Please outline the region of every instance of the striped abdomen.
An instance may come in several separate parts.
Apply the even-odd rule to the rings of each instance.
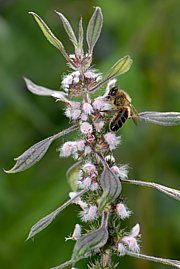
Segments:
[[[124,108],[119,110],[115,115],[110,122],[110,126],[109,126],[111,131],[115,131],[114,132],[119,130],[123,125],[129,117],[129,111],[127,107]]]

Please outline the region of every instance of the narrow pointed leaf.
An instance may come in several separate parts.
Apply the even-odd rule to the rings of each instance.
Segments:
[[[87,190],[82,190],[84,191],[79,192],[76,196],[70,199],[58,208],[51,213],[41,219],[34,225],[32,227],[27,238],[27,240],[28,240],[33,237],[41,231],[45,229],[48,225],[49,226],[59,213],[71,204],[79,197],[83,195]]]
[[[116,62],[107,73],[102,81],[96,84],[96,85],[89,89],[90,92],[93,92],[102,87],[106,84],[109,80],[114,78],[129,71],[130,68],[133,62],[129,55],[127,55]]]
[[[179,125],[180,123],[180,112],[160,112],[146,111],[148,112],[143,112],[139,113],[140,118],[145,121],[160,125],[168,126]]]
[[[13,168],[7,171],[4,172],[9,173],[15,173],[23,171],[34,165],[36,163],[44,156],[54,139],[53,137],[49,137],[35,144],[23,153],[23,154],[13,160],[16,160],[16,163]]]
[[[97,250],[105,245],[108,239],[108,229],[107,231],[108,216],[107,212],[103,212],[103,216],[101,226],[96,230],[88,233],[80,237],[77,241],[74,247],[72,256],[71,260],[74,262],[76,262],[91,255],[92,252]]]
[[[129,71],[129,70],[131,66],[133,61],[132,60],[129,55],[128,55],[124,57],[119,60],[113,65],[109,71],[105,76],[105,78],[108,78],[108,80],[118,76],[128,71]]]
[[[69,100],[65,97],[67,97],[65,93],[61,91],[57,91],[46,88],[42,86],[40,86],[34,83],[28,79],[26,78],[24,78],[26,85],[29,91],[33,93],[34,94],[42,96],[51,96],[58,99],[59,100],[63,101],[64,102],[69,103]]]
[[[64,50],[63,44],[61,42],[52,32],[50,29],[42,19],[42,18],[35,13],[33,12],[29,12],[30,15],[31,13],[34,17],[39,26],[42,31],[44,35],[51,44],[61,51]]]
[[[89,53],[92,54],[93,49],[100,35],[103,23],[103,16],[100,7],[96,7],[96,8],[89,22],[87,29],[87,34],[86,36],[87,42],[89,49]]]
[[[76,37],[72,28],[69,22],[65,16],[63,14],[56,11],[56,12],[59,16],[63,24],[65,30],[69,37],[75,48],[77,48],[78,44]]]
[[[68,170],[66,174],[67,179],[70,186],[73,191],[76,192],[77,190],[77,183],[79,176],[80,169],[81,165],[82,162],[80,161],[76,163],[71,166]]]
[[[169,265],[173,267],[180,268],[180,261],[176,260],[174,260],[162,258],[151,256],[146,255],[138,253],[135,253],[130,251],[126,251],[126,253],[127,255],[141,259],[143,259],[155,262],[161,263],[167,265]]]
[[[83,41],[84,35],[82,21],[82,16],[79,22],[79,32],[78,47],[79,53],[80,55],[83,54]]]
[[[73,126],[52,136],[45,139],[37,143],[32,146],[22,154],[19,157],[15,158],[16,162],[16,163],[13,168],[9,170],[5,170],[6,173],[15,173],[23,171],[29,168],[39,161],[44,156],[52,142],[62,136],[66,134],[71,132],[77,128],[77,125],[73,125]]]
[[[122,181],[128,183],[136,185],[151,187],[156,189],[179,201],[180,201],[180,191],[175,189],[164,186],[153,182],[142,181],[138,180],[122,179]]]

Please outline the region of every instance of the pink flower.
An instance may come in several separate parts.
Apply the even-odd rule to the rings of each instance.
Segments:
[[[70,142],[71,141],[64,143],[65,144],[61,147],[60,151],[60,155],[64,157],[69,157],[71,155],[75,154],[77,151],[76,142]]]
[[[83,210],[85,211],[80,212],[80,215],[83,221],[85,222],[95,220],[97,217],[97,213],[98,209],[96,205],[92,205],[94,206],[91,206],[87,209]]]
[[[126,236],[122,238],[122,242],[124,242],[127,246],[129,250],[133,252],[138,253],[140,252],[140,248],[136,239],[136,238],[128,236]]]
[[[71,240],[75,240],[75,241],[79,239],[81,235],[81,226],[78,224],[76,224],[73,232],[72,236],[67,237],[66,236],[65,241]]]
[[[75,228],[72,235],[72,239],[77,240],[80,238],[81,234],[81,227],[78,223],[77,225],[76,223]]]
[[[118,243],[118,251],[120,256],[121,256],[125,255],[126,251],[126,250],[123,244],[122,243]]]
[[[81,116],[81,120],[83,121],[87,121],[88,117],[89,116],[85,113],[82,113]]]
[[[116,211],[118,216],[122,219],[128,218],[131,214],[131,212],[132,211],[128,210],[127,206],[122,203],[118,203],[116,206]]]
[[[112,172],[121,178],[127,178],[128,176],[128,165],[121,165],[120,167],[116,166],[112,166],[111,169]]]
[[[91,173],[96,171],[96,169],[94,165],[95,164],[90,163],[86,163],[82,168],[82,170],[86,173],[90,175]]]
[[[93,129],[92,125],[87,122],[83,122],[80,127],[81,132],[85,134],[91,134],[93,130]]]
[[[99,184],[96,182],[92,182],[91,187],[90,185],[90,190],[93,191],[95,191],[99,189]]]
[[[87,155],[91,153],[92,151],[90,146],[86,146],[84,152],[85,155]]]
[[[94,125],[97,132],[101,132],[102,129],[104,125],[104,121],[100,121],[98,122],[94,122]]]
[[[110,150],[111,150],[115,149],[118,144],[120,144],[121,140],[120,137],[116,137],[116,135],[110,132],[109,132],[105,134],[104,137],[105,140],[109,146]]]
[[[82,189],[89,189],[89,188],[91,185],[92,180],[91,177],[85,177],[87,178],[83,179],[79,185]]]
[[[91,115],[94,111],[92,106],[90,105],[92,104],[86,103],[83,104],[83,109],[86,114]]]
[[[136,224],[132,229],[128,236],[124,236],[122,239],[122,242],[127,246],[130,251],[134,252],[139,253],[140,249],[138,242],[136,238],[139,234],[140,230],[140,228],[139,224]]]
[[[83,151],[85,147],[85,140],[80,140],[78,141],[77,142],[77,148],[79,151]]]

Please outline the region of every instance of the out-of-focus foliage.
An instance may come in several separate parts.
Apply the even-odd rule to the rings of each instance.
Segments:
[[[119,78],[118,85],[128,92],[133,100],[133,104],[139,112],[148,110],[161,111],[179,111],[179,95],[180,81],[179,76],[180,46],[179,23],[180,5],[179,0],[159,0],[155,1],[141,0],[128,1],[122,0],[68,0],[45,0],[41,1],[13,0],[0,0],[0,124],[1,128],[0,151],[0,268],[7,269],[47,269],[68,259],[71,255],[73,243],[64,243],[64,237],[68,235],[77,221],[75,206],[71,206],[58,217],[51,226],[36,237],[34,241],[24,242],[31,226],[46,214],[52,211],[67,199],[67,193],[71,190],[64,175],[74,160],[66,159],[59,159],[56,149],[66,139],[74,139],[72,134],[54,143],[44,158],[36,165],[23,173],[10,175],[3,173],[3,168],[8,169],[14,165],[13,159],[34,143],[68,126],[68,121],[63,115],[63,106],[50,98],[35,96],[28,92],[21,76],[26,76],[38,84],[58,90],[62,76],[67,70],[64,59],[57,50],[46,41],[28,11],[33,11],[39,14],[44,19],[66,47],[67,51],[72,52],[73,48],[58,17],[53,11],[56,10],[68,16],[77,33],[79,19],[82,14],[85,25],[92,14],[93,6],[101,6],[104,17],[104,25],[100,39],[95,49],[94,61],[95,67],[105,73],[114,62],[125,55],[129,54],[134,62],[130,71]],[[130,172],[130,178],[154,181],[178,189],[178,176],[180,172],[180,160],[179,127],[164,127],[141,123],[137,128],[132,122],[128,122],[122,129],[123,144],[116,153],[120,163],[128,163],[132,168]],[[178,258],[180,243],[180,236],[179,227],[180,219],[178,202],[156,191],[141,187],[125,185],[123,189],[123,194],[127,199],[128,206],[135,212],[129,222],[122,225],[140,223],[142,235],[142,249],[144,253],[174,259]],[[121,268],[141,268],[152,269],[159,268],[160,265],[128,257],[120,258]]]

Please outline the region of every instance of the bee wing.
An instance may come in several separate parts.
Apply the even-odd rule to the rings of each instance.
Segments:
[[[131,103],[131,117],[133,121],[135,124],[136,126],[140,120],[140,117],[137,111],[133,105]]]

